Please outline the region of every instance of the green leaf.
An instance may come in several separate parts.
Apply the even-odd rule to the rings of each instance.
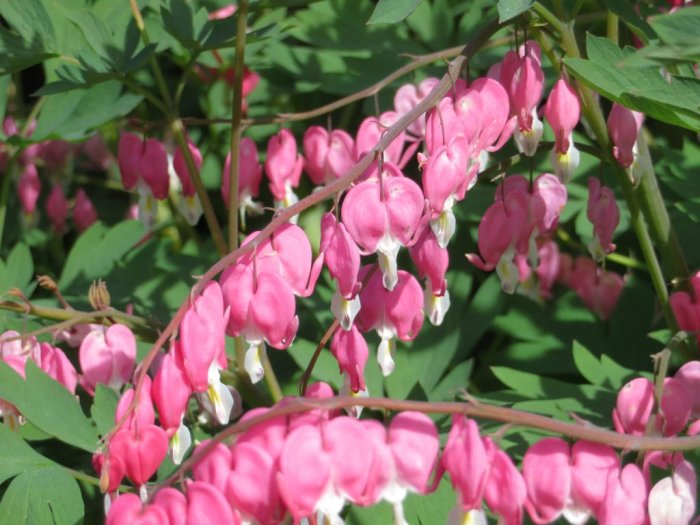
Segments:
[[[16,406],[20,413],[40,429],[64,442],[90,452],[94,451],[98,438],[95,430],[90,421],[83,413],[75,397],[62,385],[40,370],[34,362],[29,360],[26,365],[26,381],[5,363],[0,362],[0,397]]]
[[[10,523],[38,525],[76,525],[82,523],[84,518],[84,506],[79,486],[73,477],[63,468],[58,466],[38,470],[34,470],[20,474],[9,485],[0,504],[0,523]]]
[[[615,14],[641,39],[647,42],[656,36],[654,31],[647,21],[643,18],[631,3],[627,0],[604,0],[604,4],[611,12]]]
[[[499,22],[502,23],[512,19],[516,17],[529,9],[535,1],[531,0],[499,0],[497,5],[499,16]]]
[[[99,242],[107,230],[107,228],[102,222],[98,222],[82,233],[73,246],[69,253],[60,278],[58,284],[59,288],[64,290],[74,282],[84,271],[85,267],[89,264],[89,260],[94,253],[94,248]]]
[[[606,376],[603,368],[599,360],[585,347],[576,341],[574,341],[572,347],[574,360],[577,368],[583,377],[592,384],[597,385],[602,384]]]
[[[373,24],[385,23],[392,24],[400,22],[410,15],[420,4],[421,0],[379,0],[370,18],[367,23],[368,25]]]
[[[697,102],[700,98],[700,81],[694,78],[674,77],[670,83],[658,74],[657,68],[624,67],[624,59],[635,52],[630,49],[622,50],[608,39],[587,34],[587,60],[574,58],[565,59],[565,64],[570,73],[578,80],[606,97],[631,109],[640,111],[658,120],[700,132],[700,108]]]
[[[56,37],[54,28],[51,22],[52,18],[48,13],[40,0],[23,0],[21,1],[8,1],[0,3],[0,14],[20,36],[22,40],[33,45],[35,42],[40,43],[42,48],[49,51],[55,50],[56,46]]]
[[[115,415],[119,397],[113,389],[102,384],[98,383],[95,390],[94,402],[91,410],[91,414],[96,424],[100,435],[104,436],[111,430],[115,423]]]
[[[112,269],[117,261],[121,260],[136,244],[143,236],[145,232],[143,225],[137,220],[126,220],[108,229],[102,223],[97,223],[81,235],[70,252],[58,285],[64,290],[77,282],[86,282],[96,278],[106,276]]]
[[[43,50],[39,44],[35,42],[29,44],[25,42],[18,36],[8,31],[4,28],[0,26],[0,74],[7,74],[17,72],[50,58],[53,55]]]
[[[9,95],[8,90],[10,83],[11,79],[11,75],[2,75],[0,78],[0,119],[4,120],[5,114],[7,107],[8,99]],[[4,133],[0,128],[0,137],[4,138]]]
[[[18,288],[26,294],[32,279],[34,268],[31,253],[28,247],[24,243],[19,243],[13,249],[4,263],[0,260],[0,293],[3,293],[14,287]]]
[[[33,140],[39,141],[54,137],[59,137],[65,140],[76,140],[85,138],[94,129],[108,122],[124,116],[131,112],[142,99],[142,96],[131,93],[123,93],[123,85],[114,79],[91,87],[48,96],[38,118],[36,130],[32,136]]]
[[[9,429],[8,425],[4,424],[0,426],[0,442],[2,445],[0,448],[0,483],[21,473],[32,470],[45,468],[54,465],[52,461],[38,453],[25,441],[16,433]]]
[[[698,31],[700,27],[700,6],[688,6],[673,13],[656,16],[651,19],[651,25],[662,41],[667,44],[675,44],[683,46],[697,45],[700,41],[700,35]]]

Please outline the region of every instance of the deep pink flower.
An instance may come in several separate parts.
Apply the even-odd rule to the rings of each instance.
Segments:
[[[442,463],[445,469],[450,475],[450,480],[458,495],[458,501],[463,511],[468,511],[481,509],[482,500],[487,482],[491,462],[493,458],[493,450],[488,450],[479,433],[478,427],[475,421],[459,414],[452,417],[452,426],[445,447],[442,458]]]
[[[238,181],[239,195],[239,207],[242,214],[246,210],[258,210],[259,206],[252,199],[258,197],[260,184],[262,180],[263,168],[260,162],[257,147],[254,141],[248,137],[243,137],[240,142],[239,165],[239,177]],[[224,203],[228,208],[229,202],[230,180],[230,166],[231,158],[230,151],[226,158],[222,180],[222,195]]]
[[[338,362],[340,370],[349,378],[350,387],[353,393],[357,393],[366,389],[364,374],[364,369],[368,358],[369,352],[367,344],[359,330],[353,325],[347,330],[336,330],[330,345],[330,349]]]
[[[610,137],[613,144],[613,154],[618,163],[625,168],[631,167],[636,158],[636,142],[645,116],[641,113],[630,110],[620,104],[614,103],[607,121],[607,126]]]
[[[144,506],[138,496],[132,493],[126,493],[119,496],[112,504],[106,519],[106,525],[170,525],[167,513],[159,505],[148,505]]]
[[[59,184],[53,185],[53,187],[46,201],[46,214],[51,223],[55,232],[60,233],[64,231],[68,214],[68,203],[62,188]]]
[[[395,350],[395,336],[404,341],[414,340],[423,324],[423,296],[420,285],[414,276],[399,269],[396,285],[392,291],[386,289],[379,274],[375,272],[360,293],[360,300],[363,305],[356,319],[356,323],[359,329],[364,332],[375,330],[382,340],[377,351],[377,358],[384,375],[389,375],[394,368],[393,354]],[[360,274],[363,279],[370,267],[365,265]]]
[[[110,455],[120,458],[124,465],[126,476],[137,486],[143,485],[155,473],[168,452],[168,441],[165,431],[160,427],[153,425],[147,425],[121,429],[111,440],[109,446]]]
[[[47,343],[40,343],[41,354],[40,363],[41,369],[54,379],[63,385],[69,392],[74,393],[77,385],[78,379],[77,371],[73,365],[62,350]]]
[[[532,520],[538,524],[544,524],[552,522],[564,512],[571,489],[571,468],[569,462],[569,445],[560,438],[543,438],[528,449],[523,459],[523,476],[527,490],[527,498],[525,506]]]
[[[355,140],[355,159],[359,159],[376,146],[380,140],[385,130],[394,124],[399,119],[399,115],[392,111],[382,113],[379,117],[372,116],[365,118],[360,125],[357,132]],[[402,156],[406,135],[402,131],[382,153],[384,161],[395,165],[401,167]]]
[[[84,338],[80,346],[79,357],[80,366],[82,371],[82,384],[90,392],[94,391],[96,384],[101,383],[118,390],[125,383],[129,381],[134,368],[136,356],[136,340],[130,329],[124,325],[116,324],[106,329],[102,327],[91,332]]]
[[[379,252],[379,264],[382,271],[384,286],[390,291],[397,283],[397,266],[396,259],[400,247],[410,244],[417,229],[423,212],[424,204],[423,194],[416,183],[406,177],[390,177],[382,180],[367,180],[353,187],[346,196],[341,209],[342,220],[348,231],[358,245],[368,253]]]
[[[445,277],[449,264],[449,254],[446,248],[441,247],[432,229],[426,228],[415,244],[409,248],[410,255],[418,270],[419,277],[426,278],[424,293],[424,307],[427,317],[433,325],[439,326],[442,322],[446,313],[450,306],[450,298]]]
[[[634,463],[629,463],[620,471],[611,471],[608,476],[605,498],[601,506],[597,522],[601,525],[618,525],[620,516],[624,516],[625,525],[643,525],[647,519],[647,497],[648,489],[642,473]]]
[[[329,133],[326,129],[319,126],[310,126],[303,136],[304,162],[304,168],[314,184],[319,185],[326,184],[344,175],[356,162],[354,140],[345,130],[333,130]]]
[[[403,84],[397,91],[394,97],[394,107],[396,114],[400,117],[412,110],[416,106],[431,92],[435,85],[439,83],[439,79],[434,77],[429,77],[421,81],[418,86],[411,84]],[[425,115],[422,115],[408,127],[408,132],[416,138],[423,138],[425,131]]]
[[[292,188],[296,188],[299,184],[301,172],[303,167],[303,159],[297,152],[296,139],[289,129],[283,128],[278,134],[271,137],[268,143],[267,152],[267,158],[265,162],[265,171],[269,180],[270,190],[276,201],[283,207],[287,207],[298,200]]]
[[[24,168],[18,182],[17,189],[18,196],[22,207],[23,212],[27,215],[32,215],[35,210],[39,195],[41,191],[41,184],[35,164],[27,164]]]
[[[98,217],[97,211],[92,202],[84,190],[81,187],[76,193],[75,198],[75,202],[73,210],[73,221],[78,231],[81,232],[88,228],[97,221]]]
[[[361,284],[358,280],[360,265],[360,252],[357,245],[350,235],[342,222],[338,222],[334,214],[329,212],[324,214],[321,223],[321,238],[319,252],[332,278],[336,279],[338,288],[333,296],[331,309],[344,330],[349,330],[360,307],[359,297],[357,297]]]
[[[589,196],[587,210],[587,216],[593,225],[594,240],[587,246],[593,259],[600,262],[605,258],[605,256],[615,250],[615,246],[612,242],[612,238],[615,230],[619,223],[620,215],[613,191],[608,187],[602,186],[598,178],[592,177],[589,180]]]

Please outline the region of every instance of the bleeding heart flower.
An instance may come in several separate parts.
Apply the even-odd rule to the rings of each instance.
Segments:
[[[139,427],[135,426],[130,429],[121,429],[111,440],[109,446],[110,456],[118,457],[124,463],[126,476],[137,486],[143,485],[157,470],[168,452],[168,440],[164,430],[156,425],[147,425]]]
[[[225,493],[229,500],[248,522],[254,521],[262,525],[273,525],[279,523],[285,513],[284,504],[278,488],[276,475],[278,470],[276,459],[258,445],[249,442],[237,444],[233,449],[233,469],[227,479]]]
[[[356,319],[357,326],[363,332],[375,330],[381,338],[381,342],[377,351],[377,359],[384,375],[389,375],[394,369],[393,353],[395,352],[395,336],[404,341],[414,340],[423,324],[423,299],[420,285],[414,276],[399,269],[396,287],[392,291],[388,291],[377,273],[374,273],[360,293],[360,298],[363,305]],[[360,277],[364,278],[370,270],[370,266],[366,266],[361,269]]]
[[[525,507],[533,521],[538,524],[543,524],[552,522],[564,512],[571,489],[571,468],[569,462],[569,445],[560,438],[543,438],[528,449],[523,459],[523,476],[527,490],[527,499],[525,503]]]
[[[639,133],[644,117],[642,113],[630,110],[619,104],[614,103],[607,121],[607,126],[613,146],[613,155],[619,164],[623,167],[627,168],[633,165],[637,157],[636,144]]]
[[[346,375],[349,379],[352,392],[357,393],[366,389],[364,377],[364,371],[369,353],[367,343],[357,328],[353,325],[349,330],[336,330],[330,345],[330,350],[338,362],[340,371]]]
[[[298,318],[295,313],[295,301],[293,293],[286,280],[272,271],[262,271],[255,276],[252,265],[236,264],[227,269],[221,277],[222,289],[225,303],[230,310],[230,315],[226,332],[230,336],[244,335],[250,346],[246,352],[245,367],[254,383],[262,379],[264,374],[262,362],[265,357],[265,342],[279,349],[286,349],[292,342],[299,324]]]
[[[270,185],[270,190],[273,195],[278,206],[284,208],[288,207],[298,201],[297,197],[292,188],[296,188],[299,184],[301,172],[303,167],[303,158],[297,154],[297,148],[296,141],[291,131],[285,128],[277,134],[271,137],[268,143],[267,152],[267,158],[265,162],[265,171],[268,177]]]
[[[164,510],[158,505],[148,505],[144,506],[138,496],[132,493],[127,493],[119,496],[112,504],[106,519],[106,525],[162,525],[169,524],[168,516]]]
[[[56,184],[53,187],[46,201],[46,214],[52,224],[53,228],[56,233],[61,233],[64,231],[68,213],[68,203],[64,193],[60,185]]]
[[[454,415],[452,421],[452,426],[443,452],[442,463],[445,469],[450,475],[450,480],[458,495],[458,501],[463,511],[480,510],[494,451],[487,451],[486,446],[479,433],[478,427],[475,421],[460,415]]]
[[[261,204],[253,200],[259,196],[259,188],[262,181],[263,168],[260,162],[257,147],[254,141],[248,137],[242,137],[239,149],[239,177],[238,181],[239,201],[239,212],[243,221],[246,212],[253,214],[260,214],[262,210]],[[222,179],[222,195],[225,206],[228,207],[229,202],[231,158],[230,153],[226,157]]]
[[[97,212],[91,200],[81,187],[76,193],[73,211],[73,221],[78,231],[82,232],[88,228],[97,221],[98,217]]]
[[[441,247],[432,229],[426,227],[415,245],[409,248],[410,255],[418,270],[419,277],[426,278],[424,293],[424,309],[428,318],[433,325],[438,326],[442,323],[444,317],[450,306],[450,297],[445,276],[449,263],[449,254],[446,248]]]
[[[286,438],[279,460],[279,470],[277,474],[277,482],[280,493],[290,513],[296,521],[314,515],[318,510],[335,511],[336,516],[342,507],[342,500],[339,507],[331,508],[337,498],[332,487],[332,467],[330,455],[324,450],[321,430],[315,425],[305,424],[294,429]]]
[[[80,345],[79,358],[80,366],[82,371],[83,385],[89,392],[93,392],[97,383],[101,383],[118,390],[125,383],[129,381],[134,367],[136,356],[136,340],[130,329],[124,325],[116,324],[106,329],[100,328],[89,333]]]
[[[598,521],[599,525],[611,525],[618,524],[620,516],[624,516],[625,525],[643,525],[646,521],[647,497],[648,489],[642,473],[634,463],[629,463],[620,471],[611,471],[608,476],[605,498],[601,506]]]
[[[695,514],[697,481],[693,465],[687,461],[682,461],[675,464],[672,476],[663,478],[654,485],[649,493],[648,502],[650,525],[689,525]]]
[[[545,117],[553,129],[555,137],[555,145],[552,155],[553,162],[557,175],[565,182],[570,180],[572,173],[579,163],[579,154],[573,143],[572,134],[573,130],[578,124],[580,116],[580,101],[575,91],[564,78],[560,78],[555,84],[545,105],[544,112]]]
[[[389,425],[387,433],[387,442],[394,461],[394,474],[382,496],[394,506],[395,523],[405,523],[402,503],[408,491],[426,494],[430,489],[430,479],[438,464],[439,440],[437,430],[432,420],[426,414],[415,412],[405,411],[396,415]]]
[[[304,168],[312,181],[316,185],[324,185],[344,175],[356,162],[354,140],[345,130],[334,130],[330,132],[320,126],[310,126],[303,136],[304,162]]]
[[[589,180],[589,196],[587,210],[587,216],[593,225],[594,240],[588,245],[589,252],[594,260],[600,262],[604,260],[605,256],[615,250],[615,245],[611,242],[614,232],[620,221],[620,215],[613,191],[608,187],[602,186],[598,178],[592,177]]]
[[[191,435],[183,421],[189,399],[192,392],[186,375],[179,367],[173,350],[163,356],[159,369],[154,378],[151,390],[152,397],[159,414],[159,421],[169,438],[169,447],[174,464],[179,464],[191,445]]]
[[[360,302],[357,294],[361,286],[358,277],[360,266],[360,253],[359,249],[342,222],[338,222],[333,213],[325,213],[321,221],[321,238],[319,251],[332,278],[336,279],[338,288],[332,299],[331,309],[344,330],[349,330],[360,307]]]
[[[346,196],[341,209],[342,220],[350,234],[360,247],[369,253],[379,252],[379,264],[382,271],[384,286],[391,291],[397,283],[397,268],[396,257],[401,246],[410,244],[417,229],[424,209],[424,201],[422,192],[416,183],[406,177],[389,177],[382,180],[367,180],[353,187]]]
[[[17,186],[17,191],[24,214],[31,215],[34,213],[41,189],[41,182],[39,178],[37,170],[34,164],[28,164],[24,167]]]
[[[51,377],[63,385],[70,392],[74,394],[78,380],[78,375],[73,365],[62,350],[44,342],[40,343],[41,355],[41,369]]]
[[[542,96],[544,84],[544,76],[540,61],[540,49],[537,43],[531,40],[525,43],[517,52],[511,51],[505,54],[500,70],[500,81],[510,96],[511,114],[517,116],[518,128],[515,133],[515,141],[520,151],[529,156],[534,155],[542,135],[543,127],[537,115],[537,107]]]
[[[361,123],[358,129],[355,141],[355,151],[354,158],[359,159],[368,152],[374,148],[381,139],[384,131],[393,125],[399,119],[399,115],[395,112],[389,111],[381,114],[379,118],[372,116],[365,118]],[[400,166],[402,161],[402,154],[406,138],[405,133],[401,132],[382,153],[385,162]]]

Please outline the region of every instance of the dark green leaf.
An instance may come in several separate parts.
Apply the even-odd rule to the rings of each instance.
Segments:
[[[601,365],[599,360],[586,348],[575,340],[572,346],[574,360],[577,368],[583,377],[592,384],[597,385],[602,384],[605,379],[605,372]]]
[[[663,42],[667,44],[675,44],[683,46],[699,45],[700,41],[700,34],[698,31],[700,27],[700,6],[688,6],[673,13],[662,15],[651,18],[651,25]]]
[[[499,16],[499,22],[502,23],[516,17],[529,9],[533,5],[533,0],[499,0],[497,5]]]
[[[42,140],[52,137],[60,137],[65,140],[75,140],[85,138],[91,131],[107,122],[124,116],[131,112],[138,103],[142,100],[142,96],[131,93],[123,93],[123,88],[120,82],[113,80],[84,89],[78,89],[70,92],[53,95],[48,97],[39,115],[36,130],[31,137],[36,140]]]
[[[36,42],[26,43],[18,36],[8,31],[4,28],[0,26],[0,74],[7,74],[17,72],[50,58],[53,54],[46,51]]]
[[[52,18],[48,13],[40,0],[23,0],[21,1],[6,1],[0,3],[0,14],[9,24],[20,35],[24,42],[30,44],[34,47],[35,43],[39,43],[42,49],[53,52],[56,48],[56,37],[54,28],[51,22]]]
[[[11,75],[2,75],[0,78],[0,120],[4,120],[5,113],[7,108],[8,97],[9,95],[8,90],[10,83],[11,79]],[[4,133],[0,128],[0,138],[4,138]]]
[[[627,0],[604,0],[604,3],[608,9],[619,17],[638,37],[647,42],[656,36],[653,29],[645,19],[641,16],[632,3]]]
[[[413,12],[422,0],[379,0],[367,24],[387,23],[391,24],[399,22],[403,20]]]
[[[94,402],[91,410],[91,414],[97,426],[99,433],[103,436],[107,434],[115,424],[115,415],[118,402],[118,394],[112,389],[102,384],[98,383],[95,390]]]
[[[25,417],[43,431],[67,443],[92,453],[96,446],[98,437],[90,421],[83,413],[75,397],[59,383],[41,371],[33,361],[28,360],[25,369],[27,380],[23,380],[14,370],[4,363],[0,362],[0,397],[15,405]]]
[[[631,54],[632,50],[621,50],[610,40],[588,34],[587,39],[588,60],[572,58],[565,59],[566,67],[577,79],[611,100],[618,102],[632,109],[640,111],[653,118],[696,131],[700,130],[700,108],[697,101],[700,100],[700,81],[694,78],[674,77],[671,81],[667,81],[659,75],[656,68],[623,67],[624,59]]]
[[[32,279],[34,268],[31,253],[28,247],[24,243],[19,243],[13,248],[4,264],[0,259],[0,293],[3,293],[14,287],[18,288],[26,293]]]
[[[16,433],[9,429],[8,425],[4,424],[0,426],[0,442],[2,445],[0,448],[0,483],[21,473],[32,470],[45,468],[54,465],[52,461],[39,454]]]
[[[84,269],[88,264],[94,248],[99,242],[105,234],[108,229],[103,223],[97,222],[82,234],[74,244],[70,252],[64,265],[62,274],[58,283],[59,287],[64,290],[82,274],[84,274]]]
[[[84,514],[84,507],[80,489],[74,478],[62,467],[56,466],[39,470],[34,470],[20,474],[10,484],[0,504],[0,523],[15,524],[48,525],[77,525],[83,522]]]

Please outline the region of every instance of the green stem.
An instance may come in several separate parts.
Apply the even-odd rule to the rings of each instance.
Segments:
[[[228,244],[230,250],[235,250],[238,246],[239,225],[238,220],[239,192],[240,152],[242,108],[242,88],[245,60],[245,47],[248,6],[248,0],[240,0],[238,8],[237,17],[236,51],[234,69],[234,79],[232,109],[232,122],[230,152],[231,158],[229,176],[228,217]]]
[[[608,39],[609,39],[617,45],[619,41],[619,21],[618,16],[611,11],[608,11],[606,21],[606,30]]]
[[[639,186],[636,191],[640,198],[640,204],[650,227],[650,232],[653,240],[661,254],[665,265],[667,282],[673,283],[678,281],[685,282],[690,274],[680,243],[670,221],[654,170],[644,131],[639,134],[637,143],[640,165],[646,167],[648,171],[642,174]]]
[[[12,178],[11,173],[13,169],[14,162],[14,158],[8,160],[2,178],[2,186],[0,189],[0,250],[2,246],[2,241],[9,197],[10,183]]]
[[[59,321],[59,323],[24,334],[22,336],[37,335],[68,328],[76,324],[98,322],[105,318],[114,319],[127,326],[148,340],[153,340],[157,334],[157,327],[144,318],[124,313],[116,310],[108,309],[90,312],[86,312],[56,308],[35,306],[30,303],[21,304],[9,301],[0,301],[0,310],[10,311],[18,313],[30,314],[43,319]]]
[[[100,479],[82,472],[64,466],[63,468],[75,479],[95,486],[100,487]],[[129,492],[133,492],[135,488],[125,485],[119,485],[118,489],[120,493]]]
[[[120,81],[132,91],[143,96],[147,100],[152,103],[155,107],[165,114],[167,114],[167,109],[164,103],[149,90],[140,85],[132,79],[127,76],[120,77]]]
[[[275,403],[279,402],[284,397],[281,388],[270,361],[269,357],[265,355],[262,363],[264,372],[264,380],[272,398]]]

